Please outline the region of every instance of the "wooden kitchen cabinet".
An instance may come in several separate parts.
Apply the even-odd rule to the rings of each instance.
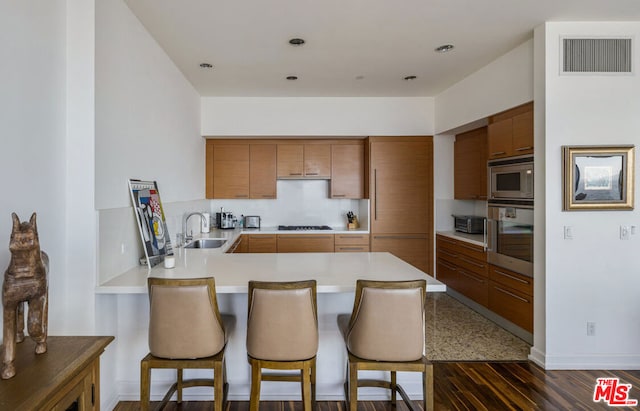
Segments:
[[[250,199],[276,199],[277,161],[277,144],[250,144],[250,177],[249,182]]]
[[[277,235],[277,253],[283,253],[308,252],[334,252],[334,234],[284,234],[282,235]]]
[[[335,247],[334,252],[369,252],[370,248],[369,243],[370,239],[368,234],[335,234]]]
[[[533,332],[533,278],[525,276],[510,270],[490,264],[489,265],[489,276],[490,280],[489,291],[489,308],[497,314],[529,332]]]
[[[489,117],[488,134],[488,159],[496,159],[506,157],[518,156],[528,154],[533,154],[534,150],[533,111],[533,103],[531,102]]]
[[[454,146],[454,198],[464,200],[487,200],[487,127],[482,127],[477,129],[456,135]]]
[[[367,156],[369,164],[369,183],[371,242],[371,251],[388,251],[429,274],[433,274],[433,142],[431,137],[370,137]]]
[[[249,189],[250,167],[249,160],[250,158],[249,145],[245,144],[226,144],[213,146],[213,155],[212,178],[213,182],[212,191],[212,198],[237,199],[248,199],[250,194]]]
[[[436,235],[436,253],[437,269],[436,278],[452,289],[486,307],[489,306],[489,277],[486,253],[483,247],[464,241],[441,235]]]
[[[305,178],[328,179],[331,177],[331,144],[320,143],[314,144],[305,144],[281,143],[277,145],[277,177],[287,179]]]
[[[251,234],[247,236],[247,245],[246,252],[251,253],[277,253],[277,242],[276,235],[258,234]]]
[[[246,253],[248,250],[248,243],[247,236],[245,235],[240,235],[236,240],[226,252],[227,253]]]
[[[330,194],[330,198],[336,198],[359,199],[364,198],[364,144],[343,144],[337,145],[331,145],[331,171]]]

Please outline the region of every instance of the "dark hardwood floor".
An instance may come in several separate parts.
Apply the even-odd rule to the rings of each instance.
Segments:
[[[632,384],[629,398],[640,400],[640,371],[546,371],[529,362],[462,362],[460,363],[434,363],[435,395],[435,410],[607,410],[640,410],[640,406],[634,407],[611,407],[603,402],[595,403],[592,400],[597,378],[608,377],[619,378],[621,383]],[[296,401],[271,401],[261,403],[261,411],[302,411],[301,403]],[[180,406],[173,402],[164,410],[198,411],[211,410],[212,402],[185,402]],[[363,401],[359,403],[359,411],[389,411],[393,409],[389,403],[382,401]],[[345,405],[343,401],[318,401],[318,411],[344,411]],[[248,401],[234,401],[228,403],[225,411],[248,411]],[[115,411],[133,411],[139,409],[139,402],[120,402]],[[409,409],[400,402],[396,410],[401,411]]]

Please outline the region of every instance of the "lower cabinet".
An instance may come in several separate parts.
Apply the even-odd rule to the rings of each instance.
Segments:
[[[433,272],[429,265],[427,248],[430,243],[426,234],[372,234],[371,247],[371,252],[389,252],[399,258],[427,273]]]
[[[277,235],[277,253],[283,253],[308,252],[334,252],[334,234],[286,234],[284,235]]]
[[[246,252],[251,253],[277,253],[277,242],[276,235],[259,234],[257,235],[247,235],[247,239]]]
[[[335,245],[334,252],[369,252],[369,234],[335,234]]]
[[[226,252],[227,253],[246,253],[248,249],[248,240],[246,235],[240,235],[236,241],[229,248]]]
[[[507,269],[489,264],[489,276],[490,280],[489,291],[489,308],[497,314],[524,329],[533,333],[533,278],[525,276]]]

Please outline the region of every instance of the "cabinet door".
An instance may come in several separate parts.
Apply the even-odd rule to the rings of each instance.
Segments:
[[[425,233],[430,232],[432,199],[432,148],[427,141],[403,142],[380,141],[371,143],[370,151],[371,173],[371,228],[373,233]]]
[[[301,144],[277,144],[277,178],[301,178],[303,175],[304,153],[304,146]]]
[[[437,269],[435,278],[439,281],[443,282],[448,287],[457,291],[459,290],[459,283],[457,269],[455,265],[448,261],[441,258],[437,258],[436,267]]]
[[[371,247],[371,252],[389,252],[401,259],[421,270],[429,274],[432,271],[429,266],[428,253],[427,249],[430,243],[426,234],[422,235],[404,234],[383,234],[385,235],[372,234]]]
[[[529,111],[513,117],[513,136],[512,140],[513,150],[513,155],[517,156],[527,154],[532,154],[534,150],[533,116],[533,111]]]
[[[304,176],[314,178],[330,178],[331,174],[331,145],[327,144],[304,144]]]
[[[486,307],[488,305],[489,281],[486,276],[479,275],[474,272],[458,266],[457,273],[458,271],[459,281],[456,290],[467,297]]]
[[[277,145],[273,144],[250,144],[250,198],[255,199],[276,199],[276,193]]]
[[[213,198],[238,199],[249,198],[249,144],[219,144],[214,146],[213,151]]]
[[[303,235],[289,234],[277,235],[277,249],[278,253],[307,252],[334,252],[334,235],[310,234]]]
[[[457,135],[454,145],[454,199],[487,200],[487,127],[481,128]]]
[[[493,159],[505,157],[512,155],[512,146],[513,122],[511,118],[507,118],[488,125],[488,155],[489,159]]]
[[[273,253],[277,252],[276,235],[249,235],[247,238],[248,242],[247,247],[247,253]]]
[[[364,145],[331,145],[331,171],[330,194],[330,198],[341,198],[360,199],[364,197]]]
[[[489,308],[497,314],[501,316],[529,332],[533,332],[533,298],[530,296],[508,287],[494,281],[490,281],[489,288]]]

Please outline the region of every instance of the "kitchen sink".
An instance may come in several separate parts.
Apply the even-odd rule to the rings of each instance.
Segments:
[[[198,239],[191,242],[185,245],[184,248],[210,249],[213,248],[220,248],[228,240],[221,239],[217,239],[201,238],[203,239]]]

